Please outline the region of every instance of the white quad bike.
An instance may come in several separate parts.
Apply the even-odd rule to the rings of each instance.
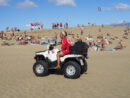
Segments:
[[[69,54],[67,55],[66,55],[60,58],[61,64],[61,70],[62,72],[66,78],[74,79],[79,78],[81,74],[85,73],[87,70],[87,66],[86,57],[85,57],[81,55],[73,54]],[[36,76],[45,76],[47,75],[49,70],[54,69],[54,68],[57,64],[57,53],[61,50],[57,49],[54,49],[54,45],[49,45],[49,46],[48,50],[44,51],[36,52],[35,57],[34,57],[36,61],[34,65],[33,66],[33,72],[34,72]]]

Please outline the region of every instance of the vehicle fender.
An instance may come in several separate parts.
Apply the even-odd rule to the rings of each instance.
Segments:
[[[63,66],[66,62],[71,61],[75,61],[80,65],[82,66],[80,59],[81,60],[83,61],[82,58],[77,58],[79,57],[75,58],[69,58],[65,59],[64,63],[63,61]],[[82,63],[83,63],[83,62],[82,61]]]
[[[40,60],[45,60],[45,57],[42,55],[35,55],[34,59],[37,61]]]

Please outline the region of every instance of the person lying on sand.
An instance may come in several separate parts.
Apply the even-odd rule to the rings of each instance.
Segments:
[[[126,36],[122,36],[123,39],[128,39],[128,37]]]
[[[101,51],[101,47],[96,44],[97,43],[93,41],[91,48],[96,51]]]
[[[123,40],[120,40],[118,43],[117,47],[121,49],[123,49],[125,47],[124,44]]]
[[[125,47],[123,41],[124,40],[121,40],[119,41],[117,46],[111,49],[106,49],[103,51],[115,51],[123,49]]]

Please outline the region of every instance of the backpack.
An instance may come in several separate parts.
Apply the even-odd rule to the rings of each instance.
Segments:
[[[77,54],[82,55],[86,57],[87,57],[88,48],[89,48],[88,44],[84,42],[80,41],[76,42],[73,46],[70,47],[70,54]]]

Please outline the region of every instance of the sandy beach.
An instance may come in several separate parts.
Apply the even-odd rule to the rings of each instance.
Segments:
[[[130,40],[130,36],[129,34],[129,39],[125,40],[125,46],[127,47],[122,50],[116,51],[100,51],[98,52],[90,50],[89,53],[89,59],[87,59],[88,65],[88,72],[84,74],[78,79],[70,80],[72,79],[66,79],[63,75],[55,74],[51,74],[45,77],[36,77],[33,72],[32,67],[35,61],[34,58],[33,60],[36,51],[46,50],[46,46],[37,45],[33,46],[27,45],[23,46],[18,45],[10,46],[0,46],[0,98],[130,98],[130,84],[129,86],[130,80],[130,46],[129,44]],[[111,31],[120,36],[121,33],[124,28],[122,27],[108,27],[102,30],[102,32],[107,32]],[[97,35],[98,34],[96,32],[98,28],[93,28],[87,27],[84,32],[91,32],[93,36]],[[75,33],[80,31],[78,29],[74,29]]]

